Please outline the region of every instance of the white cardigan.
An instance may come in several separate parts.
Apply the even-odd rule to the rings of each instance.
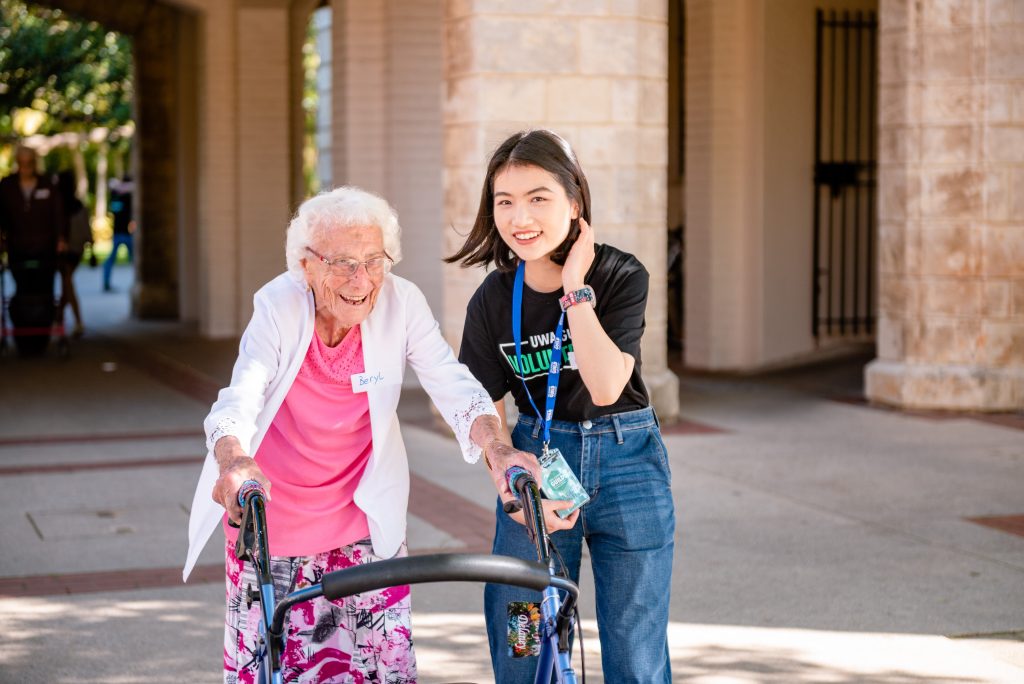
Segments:
[[[376,556],[391,558],[405,539],[409,486],[408,463],[396,413],[406,362],[413,367],[421,383],[449,425],[453,428],[466,462],[477,462],[481,450],[468,439],[471,425],[479,415],[497,415],[488,394],[463,364],[459,363],[441,333],[422,292],[411,282],[390,274],[386,276],[373,309],[360,327],[372,433],[372,452],[354,496],[355,504],[366,514]],[[309,347],[314,329],[314,299],[306,284],[285,272],[264,286],[254,296],[254,314],[242,337],[230,385],[222,390],[204,422],[208,452],[194,496],[189,523],[189,548],[182,578],[186,580],[204,546],[221,521],[225,510],[210,498],[219,473],[213,453],[214,442],[227,434],[237,437],[246,453],[254,456],[296,376]]]

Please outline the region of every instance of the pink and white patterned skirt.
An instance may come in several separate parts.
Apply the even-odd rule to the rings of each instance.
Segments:
[[[282,656],[282,668],[285,682],[353,684],[409,684],[417,681],[416,664],[411,634],[411,609],[409,586],[403,586],[370,592],[334,601],[322,597],[293,607],[285,623],[285,644]],[[258,668],[255,658],[260,616],[259,602],[246,607],[245,590],[248,586],[258,589],[252,563],[241,563],[235,556],[233,542],[226,545],[226,609],[224,664],[224,684],[250,684],[255,682]],[[318,583],[325,573],[380,560],[374,553],[369,538],[347,546],[307,557],[271,557],[271,567],[277,601],[286,594]],[[404,543],[397,555],[405,556],[407,551]]]

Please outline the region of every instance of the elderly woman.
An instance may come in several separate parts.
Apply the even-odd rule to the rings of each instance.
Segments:
[[[353,187],[342,187],[305,201],[289,225],[286,240],[287,271],[255,293],[253,316],[242,338],[230,386],[222,390],[205,423],[209,451],[191,509],[186,577],[215,528],[222,523],[226,537],[227,603],[224,660],[224,682],[251,682],[259,606],[246,607],[244,588],[255,583],[250,563],[243,566],[233,554],[237,531],[226,524],[242,517],[236,494],[243,480],[258,479],[268,491],[268,536],[277,593],[281,594],[316,582],[326,572],[404,554],[409,484],[407,460],[396,414],[405,365],[409,363],[454,433],[468,463],[480,458],[505,467],[515,463],[539,472],[535,458],[512,448],[486,392],[454,355],[442,336],[422,293],[415,285],[388,272],[401,257],[398,220],[385,200]],[[409,588],[397,587],[332,602],[321,598],[288,617],[282,663],[287,682],[417,681],[411,636]],[[491,473],[499,494],[509,495],[500,470]]]

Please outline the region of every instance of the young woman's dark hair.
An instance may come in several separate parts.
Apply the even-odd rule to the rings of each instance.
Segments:
[[[548,130],[537,129],[518,132],[506,140],[495,150],[488,164],[477,215],[472,229],[465,243],[456,253],[444,260],[448,263],[460,262],[463,267],[494,264],[501,271],[514,271],[519,261],[501,237],[494,222],[494,199],[493,190],[495,177],[510,166],[536,166],[548,172],[558,180],[570,201],[578,204],[582,218],[589,223],[591,219],[591,198],[587,180],[571,147],[563,138]],[[551,261],[562,266],[579,233],[579,220],[573,219],[566,239],[551,255]]]

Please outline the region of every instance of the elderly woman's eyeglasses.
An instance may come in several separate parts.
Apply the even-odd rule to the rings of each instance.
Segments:
[[[393,260],[387,255],[375,257],[364,261],[359,261],[347,258],[341,258],[330,260],[309,247],[305,247],[308,251],[324,264],[333,275],[348,278],[353,277],[361,266],[365,267],[368,276],[372,278],[380,277],[389,272],[393,264]]]

